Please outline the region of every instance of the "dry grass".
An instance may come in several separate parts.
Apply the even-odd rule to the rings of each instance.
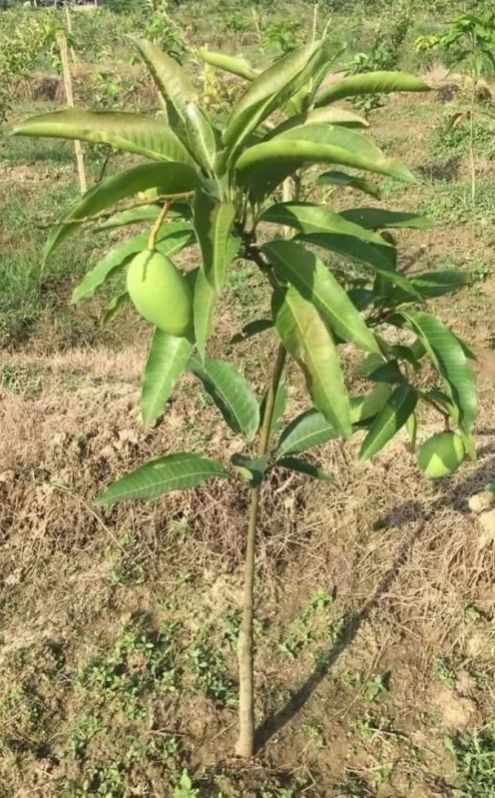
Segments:
[[[401,441],[388,448],[372,465],[356,464],[355,445],[328,444],[320,454],[325,466],[335,477],[335,485],[321,487],[278,474],[265,487],[265,506],[259,545],[259,582],[258,614],[266,630],[258,642],[259,719],[265,718],[265,767],[289,769],[325,785],[346,779],[350,770],[369,782],[377,761],[394,760],[393,796],[409,796],[405,786],[411,773],[425,796],[449,793],[428,792],[431,779],[443,780],[449,768],[441,752],[443,733],[487,718],[494,710],[491,692],[472,685],[477,701],[443,687],[442,707],[437,704],[439,687],[431,671],[438,658],[460,658],[467,673],[481,669],[491,675],[493,646],[487,626],[467,618],[471,606],[490,619],[494,613],[492,585],[495,566],[492,545],[481,547],[477,521],[467,510],[467,499],[495,476],[495,435],[491,431],[488,389],[479,422],[481,459],[454,478],[433,486],[420,478]],[[193,588],[185,590],[194,608],[217,616],[238,606],[246,492],[230,483],[212,484],[193,493],[173,495],[156,503],[101,511],[93,506],[94,493],[110,479],[152,455],[171,450],[206,447],[214,456],[235,450],[237,441],[226,438],[213,410],[195,405],[186,384],[155,433],[141,428],[136,410],[138,366],[143,353],[131,350],[120,353],[73,351],[41,362],[32,356],[12,356],[5,362],[20,369],[18,392],[4,392],[1,408],[0,505],[3,650],[0,665],[5,690],[11,689],[12,658],[46,646],[61,645],[69,672],[83,664],[97,639],[114,639],[112,628],[135,611],[157,613],[165,596],[181,591],[179,575],[188,572]],[[230,751],[233,714],[194,696],[181,701],[181,726],[193,763],[214,766],[221,750]],[[339,641],[317,636],[291,661],[278,649],[318,586],[336,597],[333,612],[344,623]],[[392,673],[390,690],[380,700],[380,714],[392,719],[394,734],[380,732],[356,746],[356,736],[345,737],[362,716],[366,680],[386,671]],[[68,735],[78,705],[69,681],[59,699],[51,733]],[[33,789],[36,766],[30,754],[17,778],[19,797]],[[135,584],[115,584],[117,566],[124,556],[143,577]],[[308,741],[308,728],[322,728],[324,747],[317,751]],[[42,365],[35,391],[26,390],[25,376]],[[423,762],[411,760],[411,748],[422,742]],[[314,657],[324,646],[324,666],[315,670]],[[198,441],[198,419],[208,432]],[[40,795],[55,796],[47,781]],[[6,764],[10,779],[15,769],[10,760]],[[350,688],[353,673],[361,686]],[[134,541],[129,554],[124,555],[128,540]],[[22,681],[33,679],[22,667]]]
[[[29,350],[3,355],[2,368],[8,372],[8,385],[0,389],[0,635],[0,798],[71,795],[59,792],[61,781],[72,777],[81,785],[91,765],[124,761],[117,747],[171,733],[181,741],[181,752],[150,775],[134,763],[127,774],[124,795],[172,796],[171,779],[184,766],[194,774],[204,796],[213,796],[213,778],[226,778],[225,796],[260,797],[262,789],[293,788],[295,776],[305,779],[301,795],[343,798],[356,783],[357,795],[384,798],[451,798],[455,772],[444,750],[444,736],[475,728],[493,717],[495,550],[467,503],[495,477],[495,431],[493,427],[493,280],[489,277],[480,296],[468,293],[438,303],[439,313],[470,339],[479,353],[478,463],[466,465],[454,478],[432,484],[421,477],[401,436],[369,465],[357,462],[357,444],[330,443],[316,454],[335,482],[323,485],[275,472],[265,486],[258,550],[257,652],[258,718],[264,748],[252,766],[243,767],[229,759],[236,720],[232,705],[208,697],[196,686],[188,657],[207,641],[225,657],[226,679],[236,682],[234,654],[225,641],[239,601],[247,490],[235,481],[216,483],[153,503],[102,510],[93,503],[96,493],[111,479],[160,453],[192,449],[227,459],[241,445],[185,380],[156,431],[143,429],[138,416],[139,380],[145,348],[141,343],[115,351],[100,347],[44,353],[45,337]],[[101,712],[101,688],[81,693],[78,673],[96,658],[108,658],[136,616],[146,614],[153,630],[179,622],[176,645],[183,672],[178,690],[142,698],[150,716],[130,722],[119,703],[106,697],[105,730],[98,733],[83,757],[69,751],[88,710]],[[476,224],[440,228],[428,232],[400,234],[414,268],[458,249],[471,255],[487,249]],[[239,347],[258,390],[270,355],[269,343],[264,338]],[[213,350],[243,323],[244,307],[222,307]],[[257,285],[250,282],[235,287],[241,300],[253,295],[257,307]],[[391,205],[413,207],[422,191],[416,189]],[[410,149],[409,116],[396,128]],[[290,394],[291,414],[301,410],[297,390]],[[381,678],[386,686],[370,699],[370,684]],[[434,120],[430,119],[418,131],[425,143]],[[137,652],[135,668],[143,670],[142,652]],[[311,604],[323,594],[324,607]]]

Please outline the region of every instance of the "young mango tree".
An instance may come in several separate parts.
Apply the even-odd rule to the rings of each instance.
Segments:
[[[97,499],[102,505],[135,500],[154,500],[168,492],[192,488],[209,479],[233,479],[251,494],[245,548],[244,595],[238,649],[239,675],[239,735],[236,754],[249,758],[255,749],[255,707],[253,633],[255,556],[262,484],[274,469],[285,469],[319,479],[329,478],[305,452],[332,439],[361,435],[360,458],[371,459],[405,426],[420,466],[430,478],[453,473],[467,454],[473,457],[472,431],[475,418],[475,393],[467,346],[424,306],[427,300],[458,289],[464,284],[464,274],[451,270],[404,274],[398,267],[394,228],[423,227],[427,221],[418,215],[365,206],[340,212],[308,198],[324,194],[319,185],[337,191],[343,186],[376,198],[380,189],[365,173],[413,183],[415,178],[406,166],[384,154],[363,131],[367,121],[334,103],[357,95],[428,89],[420,80],[402,73],[369,73],[323,83],[341,48],[324,40],[308,44],[259,74],[243,61],[205,50],[204,59],[249,81],[221,130],[204,113],[196,87],[175,61],[146,40],[134,40],[162,97],[166,116],[149,118],[136,114],[63,110],[31,118],[18,126],[15,134],[87,140],[141,156],[147,160],[103,179],[74,204],[49,236],[45,257],[84,224],[107,228],[143,221],[150,231],[133,237],[106,254],[74,289],[74,302],[90,296],[119,270],[127,268],[127,291],[113,300],[109,314],[129,299],[151,326],[149,354],[143,373],[141,407],[144,424],[154,425],[164,413],[166,403],[183,371],[192,372],[233,431],[243,437],[246,449],[226,464],[197,452],[168,453],[111,483]],[[232,362],[208,356],[208,342],[214,326],[216,304],[230,271],[241,260],[253,262],[265,279],[272,310],[265,318],[253,318],[234,340],[263,333],[273,335],[276,352],[263,397],[258,397]],[[301,369],[307,389],[308,408],[276,432],[285,410],[288,357]],[[418,411],[423,404],[438,410],[441,431],[416,448]],[[352,351],[365,391],[352,396],[347,386],[351,380],[340,354]],[[196,248],[198,266],[185,275],[173,262],[174,255],[189,246]],[[425,366],[436,369],[437,379],[429,386]]]

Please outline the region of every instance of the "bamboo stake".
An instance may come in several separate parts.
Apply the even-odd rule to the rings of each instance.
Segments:
[[[72,108],[74,107],[73,91],[68,52],[68,48],[66,36],[63,32],[59,32],[57,36],[60,52],[62,65],[64,85],[67,105]],[[84,162],[84,157],[81,142],[77,139],[74,143],[76,161],[80,187],[81,194],[85,193],[87,189],[87,183]]]
[[[70,40],[72,37],[72,20],[69,5],[66,3],[64,6],[67,27],[67,31]],[[74,49],[71,45],[70,47],[70,53],[73,64],[77,61]]]

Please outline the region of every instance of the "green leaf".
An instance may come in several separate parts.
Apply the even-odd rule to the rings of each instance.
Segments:
[[[397,360],[390,360],[383,364],[382,364],[368,374],[368,379],[372,381],[382,383],[382,382],[391,384],[404,383],[406,380],[400,368]]]
[[[157,88],[164,100],[169,99],[180,117],[184,122],[186,115],[186,107],[189,102],[198,102],[198,93],[185,72],[175,59],[165,53],[153,43],[145,39],[131,37],[141,56],[148,68]]]
[[[307,123],[298,127],[293,127],[276,137],[275,141],[284,141],[289,139],[294,141],[310,143],[314,145],[330,146],[347,151],[360,160],[363,168],[373,171],[372,164],[378,165],[379,171],[383,171],[385,163],[386,174],[408,182],[415,181],[414,175],[401,163],[386,157],[382,150],[371,140],[361,132],[333,124]]]
[[[399,92],[422,92],[429,91],[430,87],[417,78],[406,73],[389,71],[377,71],[347,77],[342,80],[327,87],[321,91],[315,103],[316,107],[320,107],[344,98],[367,94]]]
[[[352,431],[351,426],[349,400],[345,386],[336,347],[329,331],[314,305],[303,298],[297,290],[292,286],[284,290],[275,291],[273,302],[273,314],[277,330],[286,348],[302,369],[310,395],[315,406],[343,437],[349,437]]]
[[[231,458],[232,464],[242,479],[249,482],[250,486],[254,488],[259,486],[262,482],[267,469],[268,459],[267,455],[252,458],[246,455],[239,453],[235,453]]]
[[[374,371],[385,363],[386,363],[384,356],[372,353],[366,356],[354,369],[356,374],[362,377],[367,377]]]
[[[454,334],[463,350],[466,357],[470,360],[477,361],[478,357],[474,351],[461,336],[459,336],[454,333]]]
[[[191,102],[186,104],[185,115],[185,123],[190,147],[198,162],[206,171],[213,173],[217,149],[215,133],[207,117],[203,112],[196,104]]]
[[[149,118],[139,114],[119,112],[97,112],[68,109],[32,117],[19,125],[13,131],[14,135],[35,136],[85,140],[95,144],[107,144],[119,150],[140,154],[153,160],[174,162],[192,165],[194,164],[188,152],[175,133],[160,120]]]
[[[195,199],[194,208],[194,225],[202,253],[205,276],[213,289],[218,292],[224,284],[228,267],[238,251],[239,245],[239,240],[231,235],[235,216],[235,208],[232,202],[219,202],[209,195],[202,192],[198,192]]]
[[[236,162],[237,177],[240,184],[244,186],[255,183],[253,191],[257,197],[263,197],[291,173],[305,165],[316,164],[338,164],[390,176],[406,182],[415,182],[411,172],[396,160],[385,157],[370,159],[341,146],[317,143],[306,140],[291,140],[284,136],[276,138],[270,141],[257,144],[245,150]],[[355,132],[348,130],[349,134]]]
[[[339,125],[348,128],[365,128],[369,127],[369,123],[366,119],[354,112],[346,109],[331,107],[313,108],[308,112],[304,121],[305,124],[319,124],[321,123]]]
[[[341,212],[341,216],[345,219],[367,229],[374,230],[378,230],[386,228],[430,229],[433,225],[426,217],[410,212],[394,211],[378,208],[354,208]]]
[[[224,361],[208,358],[202,363],[193,357],[189,363],[189,368],[201,381],[206,391],[211,397],[227,423],[234,431],[245,435],[248,440],[252,439],[259,426],[259,405],[257,400],[243,376],[230,364]]]
[[[420,297],[425,300],[438,297],[458,291],[469,284],[470,280],[467,274],[458,270],[440,270],[436,271],[411,274],[409,278],[411,284]],[[397,288],[387,294],[387,305],[393,307],[403,303],[415,301],[413,296]]]
[[[278,277],[296,287],[301,296],[313,304],[339,337],[352,342],[368,351],[380,352],[376,339],[348,297],[346,292],[333,275],[316,255],[293,241],[280,239],[264,245],[263,250],[272,264]]]
[[[146,249],[148,239],[146,234],[140,234],[111,250],[88,272],[80,283],[75,288],[72,295],[72,303],[77,303],[83,299],[92,296],[99,287],[118,269],[126,264],[131,257]],[[190,225],[186,223],[170,223],[162,227],[157,238],[156,247],[161,253],[169,257],[193,242],[194,236]]]
[[[352,397],[350,401],[351,409],[351,420],[353,424],[360,425],[374,417],[382,410],[392,392],[390,386],[384,383],[380,383],[369,393],[364,395]]]
[[[331,481],[332,477],[320,467],[299,458],[291,457],[288,457],[277,460],[275,465],[296,472],[303,474],[322,481]]]
[[[211,286],[206,277],[204,269],[200,268],[195,282],[193,300],[194,329],[197,348],[201,358],[204,359],[206,350],[206,345],[212,329],[213,323],[213,316],[217,299],[217,293]]]
[[[316,42],[301,48],[283,58],[256,77],[234,107],[228,120],[223,136],[223,142],[229,151],[241,142],[262,122],[276,109],[281,107],[309,78],[319,62],[321,51],[321,42]]]
[[[173,195],[194,190],[198,184],[198,177],[192,168],[186,165],[178,163],[168,163],[166,164],[142,164],[120,172],[105,179],[92,188],[72,206],[59,225],[53,228],[46,242],[44,253],[45,260],[58,245],[69,235],[81,228],[81,221],[98,214],[116,203],[141,191],[159,186],[164,195]]]
[[[156,220],[161,209],[156,205],[149,204],[141,207],[133,208],[115,213],[111,217],[97,225],[94,229],[95,232],[121,227],[134,224]]]
[[[143,421],[146,425],[152,425],[163,413],[165,405],[176,383],[186,366],[193,348],[192,342],[183,337],[176,337],[168,335],[161,330],[155,328],[148,357],[143,376],[141,400],[141,409]]]
[[[275,457],[279,459],[291,453],[301,453],[306,451],[313,447],[323,444],[333,439],[338,437],[338,433],[334,426],[328,422],[323,414],[313,408],[304,412],[291,421],[282,434],[277,448],[275,452]]]
[[[226,477],[227,473],[219,462],[202,457],[194,453],[175,453],[154,460],[109,485],[97,498],[98,504],[109,505],[120,501],[139,500],[153,500],[168,492],[192,488],[207,480]]]
[[[476,416],[476,395],[474,377],[464,350],[457,337],[435,316],[425,313],[407,313],[402,310],[401,314],[407,322],[409,327],[418,334],[430,357],[444,379],[447,390],[459,413],[459,424],[464,433],[471,434]]]
[[[129,292],[125,291],[120,294],[112,299],[109,303],[105,312],[103,315],[101,323],[103,327],[112,319],[121,308],[130,302]]]
[[[312,233],[298,236],[298,239],[337,253],[367,266],[377,274],[381,275],[389,282],[400,287],[408,294],[417,300],[422,298],[406,276],[395,269],[395,256],[396,250],[392,247],[377,247],[357,238],[351,236],[328,233]]]
[[[341,235],[348,235],[390,250],[391,246],[378,234],[346,220],[339,214],[334,212],[323,206],[307,202],[285,202],[270,206],[260,215],[260,220],[292,227],[304,234],[319,233],[331,233]]]
[[[315,183],[322,185],[330,185],[353,188],[376,198],[381,199],[381,191],[380,187],[358,176],[339,171],[329,171],[320,175]]]
[[[215,52],[205,49],[200,49],[196,51],[198,56],[205,62],[213,66],[250,81],[254,80],[258,74],[250,64],[245,59],[231,56],[221,53]]]
[[[239,333],[235,334],[231,339],[230,343],[235,344],[243,342],[249,338],[273,328],[273,319],[258,319],[246,324]]]
[[[325,124],[338,125],[348,128],[366,128],[370,126],[367,120],[355,113],[344,109],[331,107],[327,108],[313,109],[306,112],[291,116],[280,124],[269,131],[264,138],[264,142],[270,140],[294,128],[299,128],[305,125]]]
[[[418,397],[416,391],[407,385],[401,385],[394,391],[385,405],[374,421],[361,447],[360,458],[364,460],[369,459],[379,452],[406,422],[415,409]]]

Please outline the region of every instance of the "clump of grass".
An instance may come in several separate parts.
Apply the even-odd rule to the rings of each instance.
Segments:
[[[486,798],[495,794],[495,722],[492,721],[481,729],[451,738],[447,739],[447,747],[454,759],[459,773],[459,784],[454,794],[460,798]]]

